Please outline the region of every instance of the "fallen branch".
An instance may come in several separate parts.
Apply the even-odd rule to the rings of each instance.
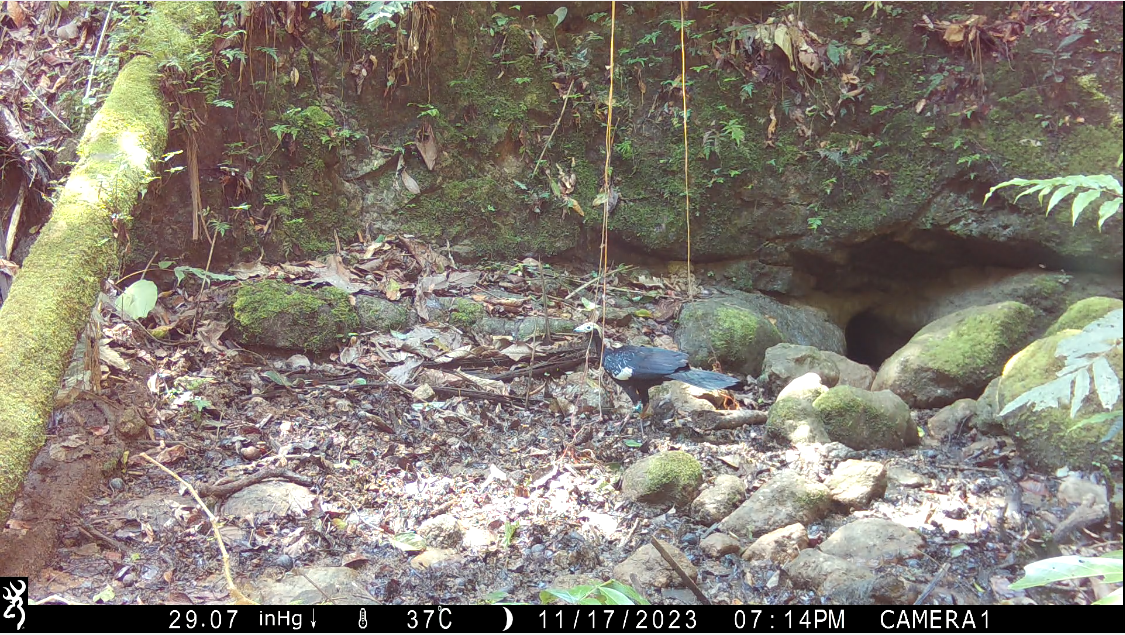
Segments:
[[[732,411],[716,411],[700,410],[692,412],[692,421],[694,426],[703,430],[726,430],[735,429],[747,425],[761,425],[767,421],[768,413],[764,411],[744,409]]]
[[[213,485],[203,485],[198,489],[203,496],[225,498],[245,488],[268,479],[276,478],[293,482],[299,485],[308,487],[314,485],[312,480],[286,469],[278,468],[272,468],[226,483],[220,482]]]

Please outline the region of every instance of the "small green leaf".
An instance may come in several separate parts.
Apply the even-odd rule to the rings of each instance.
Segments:
[[[393,547],[406,552],[415,551],[424,551],[426,547],[426,540],[415,532],[409,531],[407,532],[401,532],[393,536],[390,541]]]
[[[1087,190],[1076,195],[1072,205],[1072,225],[1075,225],[1079,216],[1089,204],[1098,198],[1102,194],[1101,190]]]
[[[1071,194],[1077,187],[1073,185],[1070,185],[1059,188],[1051,197],[1046,209],[1046,213],[1049,214],[1055,205],[1067,196]]]
[[[641,447],[643,443],[635,440],[629,439],[624,440],[624,444],[628,447],[632,448],[636,448]]]
[[[559,24],[561,24],[567,15],[568,11],[566,7],[565,6],[557,8],[554,13],[548,18],[555,18],[552,22],[552,27],[557,28]]]
[[[1105,221],[1107,220],[1120,210],[1122,203],[1122,199],[1118,197],[1102,203],[1098,211],[1098,229],[1100,230]]]
[[[264,373],[265,377],[276,384],[287,387],[291,387],[295,384],[286,377],[275,370],[271,370]]]
[[[1122,569],[1122,563],[1121,559],[1100,557],[1063,556],[1039,561],[1028,564],[1025,568],[1025,576],[1010,585],[1011,589],[1018,590],[1041,586],[1063,580],[1098,576],[1119,575]]]
[[[151,281],[142,279],[132,283],[117,300],[116,305],[118,310],[135,320],[140,320],[148,316],[151,311],[155,306],[159,292],[157,286]]]

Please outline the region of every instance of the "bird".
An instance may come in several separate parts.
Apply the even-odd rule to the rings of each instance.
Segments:
[[[574,333],[590,333],[594,350],[603,349],[602,366],[633,402],[634,408],[630,414],[641,413],[649,405],[649,389],[673,379],[701,388],[711,390],[731,388],[743,384],[741,380],[721,373],[690,368],[687,354],[662,348],[627,345],[616,348],[605,346],[601,328],[595,322],[587,322],[575,327]]]

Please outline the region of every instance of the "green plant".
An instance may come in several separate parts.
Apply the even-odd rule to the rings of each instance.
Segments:
[[[818,216],[814,217],[807,218],[807,225],[810,230],[816,232],[823,223],[823,217]]]
[[[1063,580],[1087,578],[1102,576],[1105,583],[1109,584],[1120,583],[1123,579],[1123,550],[1116,550],[1097,557],[1065,556],[1042,560],[1028,564],[1025,568],[1025,575],[1010,585],[1011,589],[1018,590],[1042,586]],[[1123,589],[1119,587],[1113,592],[1093,603],[1100,605],[1122,605]]]
[[[501,547],[507,548],[512,544],[519,529],[519,522],[505,522],[504,527],[504,534],[501,540]]]
[[[566,590],[550,588],[540,592],[540,600],[545,603],[559,601],[570,604],[589,605],[649,605],[650,603],[631,587],[614,580],[611,580],[594,585],[579,585]]]
[[[1027,187],[1013,200],[1017,201],[1023,196],[1037,192],[1041,204],[1046,194],[1051,194],[1045,212],[1049,215],[1054,206],[1071,194],[1075,194],[1072,206],[1072,225],[1076,224],[1078,217],[1093,202],[1104,196],[1104,200],[1098,209],[1098,225],[1099,231],[1105,221],[1120,211],[1122,203],[1122,186],[1115,176],[1105,174],[1091,176],[1073,175],[1048,179],[1012,179],[993,186],[984,199],[985,204],[995,191],[1003,187],[1016,186]],[[1120,156],[1117,165],[1121,167],[1122,161]]]
[[[744,126],[736,119],[731,119],[723,123],[723,133],[735,143],[736,147],[741,147],[743,142],[746,138],[746,131]]]
[[[1108,357],[1113,350],[1121,345],[1123,318],[1123,309],[1117,309],[1090,323],[1081,332],[1062,339],[1056,344],[1055,355],[1063,359],[1064,366],[1055,379],[1026,391],[1012,399],[998,414],[1002,417],[1026,405],[1037,411],[1050,407],[1058,407],[1060,403],[1070,403],[1070,418],[1074,418],[1087,400],[1092,388],[1105,411],[1077,422],[1074,427],[1110,421],[1110,427],[1102,442],[1112,439],[1122,427],[1122,410],[1110,410],[1121,395],[1121,384],[1112,367]]]

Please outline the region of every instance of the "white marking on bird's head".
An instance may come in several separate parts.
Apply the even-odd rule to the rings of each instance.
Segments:
[[[620,381],[626,381],[632,377],[633,373],[633,369],[630,367],[625,367],[613,374],[614,378]]]
[[[592,322],[586,322],[577,326],[574,330],[575,333],[583,333],[600,332],[600,327],[596,323]]]

